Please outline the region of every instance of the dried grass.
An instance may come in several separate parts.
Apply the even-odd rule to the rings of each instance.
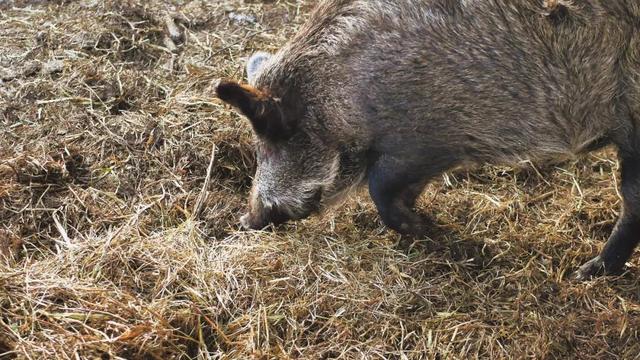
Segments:
[[[428,188],[419,207],[436,217],[440,227],[406,254],[393,248],[400,236],[384,229],[364,192],[333,213],[264,232],[239,232],[236,219],[243,209],[253,167],[250,129],[244,120],[212,97],[214,84],[222,77],[241,77],[243,58],[255,50],[275,50],[293,33],[308,13],[313,1],[82,1],[0,1],[0,358],[16,359],[139,358],[261,358],[378,358],[401,359],[531,358],[640,359],[640,287],[637,255],[624,275],[577,283],[569,277],[578,266],[596,254],[614,225],[620,201],[616,191],[617,164],[610,149],[583,159],[541,169],[484,168],[474,172],[448,174]]]

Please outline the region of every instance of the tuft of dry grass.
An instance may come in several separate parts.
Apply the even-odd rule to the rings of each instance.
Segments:
[[[618,212],[617,163],[611,150],[543,169],[527,163],[518,169],[495,167],[448,174],[428,187],[420,203],[421,211],[434,215],[438,224],[431,238],[420,241],[407,253],[395,249],[400,237],[384,228],[365,192],[357,193],[344,206],[329,214],[262,232],[238,232],[237,218],[243,209],[254,166],[250,129],[242,118],[213,98],[213,86],[223,77],[242,78],[243,59],[255,50],[273,51],[295,32],[313,5],[313,1],[158,1],[126,0],[32,1],[0,1],[0,358],[17,359],[188,359],[304,358],[309,359],[415,359],[520,358],[640,359],[640,287],[637,255],[623,275],[578,283],[569,276],[579,265],[596,254],[613,227]]]

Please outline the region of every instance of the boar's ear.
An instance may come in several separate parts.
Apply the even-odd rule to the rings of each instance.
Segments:
[[[292,124],[287,122],[283,115],[281,108],[280,102],[266,93],[249,85],[239,83],[232,81],[223,81],[216,87],[216,92],[218,97],[225,102],[239,109],[251,122],[254,130],[257,134],[270,140],[282,140],[288,138],[294,130]]]
[[[254,84],[255,79],[264,65],[264,64],[272,55],[264,52],[257,52],[251,56],[247,62],[246,68],[247,76],[248,80],[250,84]]]

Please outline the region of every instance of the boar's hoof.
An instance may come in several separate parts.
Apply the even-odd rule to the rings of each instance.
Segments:
[[[602,274],[604,273],[604,263],[600,256],[598,256],[582,265],[575,274],[575,278],[580,281],[583,281]]]
[[[418,222],[415,223],[403,222],[397,230],[402,236],[399,242],[396,246],[399,249],[404,250],[408,250],[414,245],[416,240],[420,240],[428,238],[428,228],[425,224]]]
[[[425,226],[419,222],[403,222],[398,230],[401,234],[413,236],[417,237],[421,237],[425,236],[427,231],[426,230]]]
[[[602,275],[616,275],[621,273],[625,264],[612,263],[606,264],[605,263],[601,256],[597,256],[580,267],[578,271],[575,274],[576,279],[580,281],[590,279],[590,278]]]

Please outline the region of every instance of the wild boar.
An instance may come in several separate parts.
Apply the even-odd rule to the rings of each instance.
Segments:
[[[256,135],[257,169],[250,198],[249,213],[240,219],[244,227],[258,230],[268,224],[303,218],[334,202],[351,189],[365,182],[383,222],[390,228],[403,233],[422,235],[427,230],[412,207],[428,181],[448,170],[483,164],[512,164],[524,160],[544,162],[581,154],[612,144],[617,148],[621,167],[621,192],[623,203],[620,218],[602,252],[578,270],[578,278],[620,271],[640,240],[640,3],[636,0],[372,0],[321,0],[303,28],[275,55],[258,53],[248,61],[248,84],[223,80],[217,87],[217,97],[234,106],[250,120]]]

